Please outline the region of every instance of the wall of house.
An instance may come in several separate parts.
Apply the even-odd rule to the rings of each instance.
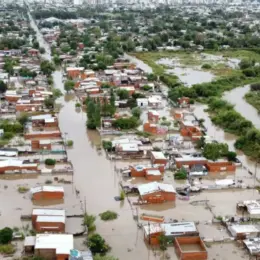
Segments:
[[[19,167],[15,166],[11,166],[1,167],[0,170],[0,174],[6,173],[4,172],[6,171],[13,171],[17,170],[20,171],[24,170],[33,171],[38,171],[38,167],[36,166],[30,166],[26,165],[28,166]]]
[[[157,232],[159,233],[155,233],[147,236],[144,235],[144,241],[149,244],[152,245],[159,245],[159,238],[161,234],[162,236],[163,232]]]
[[[5,99],[9,102],[17,102],[20,98],[21,97],[13,96],[5,96]]]
[[[179,237],[175,239],[175,243],[174,243],[176,251],[176,253],[179,257],[179,259],[184,260],[206,260],[208,255],[207,252],[206,248],[203,242],[200,238],[201,237]],[[193,245],[198,243],[201,248],[201,251],[190,252],[186,251],[182,251],[180,245]]]
[[[40,256],[47,259],[47,260],[51,260],[56,259],[56,249],[35,249],[35,254],[36,256]],[[62,258],[61,260],[63,260]]]
[[[221,171],[228,172],[235,172],[236,170],[236,165],[231,162],[207,162],[206,165],[205,165],[209,172],[223,172]]]
[[[151,155],[152,164],[159,164],[166,165],[168,161],[167,159],[157,159],[153,157],[155,156]]]
[[[38,192],[34,194],[33,193],[32,199],[35,200],[45,200],[43,199],[51,200],[58,199],[56,200],[61,199],[63,199],[64,195],[64,193],[62,192],[51,192],[41,191],[43,192]]]
[[[68,260],[69,256],[70,255],[64,254],[57,254],[56,256],[56,260]]]
[[[205,165],[207,162],[206,158],[205,160],[200,160],[192,161],[194,160],[186,161],[182,161],[184,162],[178,161],[176,161],[176,165],[179,169],[180,168],[185,165],[187,165],[191,167],[191,166],[196,165]]]
[[[139,171],[138,171],[134,168],[129,169],[131,170],[131,177],[145,177],[145,170]]]
[[[31,139],[35,138],[39,139],[44,138],[59,138],[61,137],[61,133],[59,132],[51,133],[45,132],[41,132],[43,133],[28,133],[24,135],[24,138],[27,139]]]
[[[35,226],[36,231],[39,232],[43,232],[47,231],[52,232],[64,233],[65,231],[65,225],[64,223],[50,222],[40,222],[36,221]]]
[[[165,201],[175,201],[176,199],[176,195],[175,193],[159,191],[157,192],[156,192],[144,195],[142,197],[143,200],[147,200],[150,203],[163,203]]]
[[[24,112],[27,111],[37,111],[43,106],[40,104],[16,104],[16,111]]]
[[[70,78],[75,79],[73,78],[78,78],[79,77],[81,73],[80,70],[76,69],[75,70],[71,70],[67,71],[67,76]]]
[[[162,179],[162,175],[150,175],[146,174],[146,179],[150,181],[160,181]]]

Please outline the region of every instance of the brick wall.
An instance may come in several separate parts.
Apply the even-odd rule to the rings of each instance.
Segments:
[[[38,192],[34,194],[33,193],[32,199],[35,200],[53,200],[58,199],[56,200],[63,199],[64,197],[64,193],[62,192],[51,192],[41,191],[43,192]]]

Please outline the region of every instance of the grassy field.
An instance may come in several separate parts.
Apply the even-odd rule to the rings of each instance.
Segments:
[[[258,91],[251,91],[245,95],[245,98],[247,102],[257,109],[258,112],[260,112],[260,92]]]
[[[208,64],[212,67],[209,69],[202,69],[202,70],[211,72],[213,74],[218,77],[241,75],[241,71],[237,69],[233,69],[225,65],[225,59],[221,62],[216,62],[212,60],[208,60],[204,58],[198,53],[181,51],[175,52],[161,51],[159,52],[155,52],[133,53],[130,54],[134,56],[143,61],[151,67],[152,67],[155,74],[159,75],[163,75],[165,70],[166,66],[157,64],[156,61],[162,58],[167,58],[176,59],[180,63],[181,67],[200,69],[203,64]],[[208,54],[215,54],[219,55],[222,53],[214,53],[212,52]],[[236,52],[233,56],[238,58],[238,54]]]

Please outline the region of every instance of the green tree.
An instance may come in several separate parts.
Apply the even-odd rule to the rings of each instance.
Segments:
[[[129,94],[127,90],[123,89],[119,89],[117,92],[118,97],[119,95],[120,100],[125,100],[129,98]]]
[[[64,89],[68,92],[72,90],[73,90],[75,84],[74,81],[70,80],[67,80],[64,85]]]
[[[6,227],[0,230],[0,243],[2,244],[6,244],[10,242],[12,240],[13,236],[13,230],[11,228],[7,227]]]
[[[161,234],[158,239],[159,241],[159,245],[161,250],[163,251],[167,250],[168,238],[164,235],[166,234]]]
[[[45,60],[41,62],[40,67],[41,70],[44,75],[50,76],[52,73],[53,72],[55,71],[55,67],[54,67],[53,63],[50,62],[46,60]]]
[[[83,224],[84,225],[88,228],[88,233],[94,232],[96,230],[96,226],[95,223],[96,217],[93,215],[88,215],[87,213],[84,215]]]
[[[45,98],[44,103],[44,105],[47,107],[45,108],[50,108],[48,109],[53,108],[54,108],[55,100],[54,98],[48,97],[49,98]]]
[[[7,84],[5,83],[1,80],[0,81],[0,93],[2,93],[6,92],[7,88]]]
[[[107,244],[106,243],[106,242],[100,235],[96,233],[96,234],[91,235],[87,238],[87,242],[86,243],[90,250],[95,256],[95,254],[99,254],[103,255],[107,253],[110,249],[109,245]]]
[[[203,152],[203,154],[207,159],[215,161],[224,156],[228,153],[228,145],[223,143],[209,143],[205,145]]]
[[[141,115],[141,109],[138,107],[136,107],[132,109],[132,112],[133,116],[139,119]]]

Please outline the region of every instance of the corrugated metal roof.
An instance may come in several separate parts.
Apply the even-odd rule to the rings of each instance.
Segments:
[[[33,209],[32,214],[33,215],[40,215],[44,216],[42,215],[53,216],[65,216],[65,210],[61,209],[48,209],[42,208],[44,209]]]
[[[160,191],[170,192],[174,193],[176,192],[174,188],[171,184],[166,184],[155,182],[150,182],[152,183],[142,184],[138,186],[138,190],[141,196],[155,192]]]

